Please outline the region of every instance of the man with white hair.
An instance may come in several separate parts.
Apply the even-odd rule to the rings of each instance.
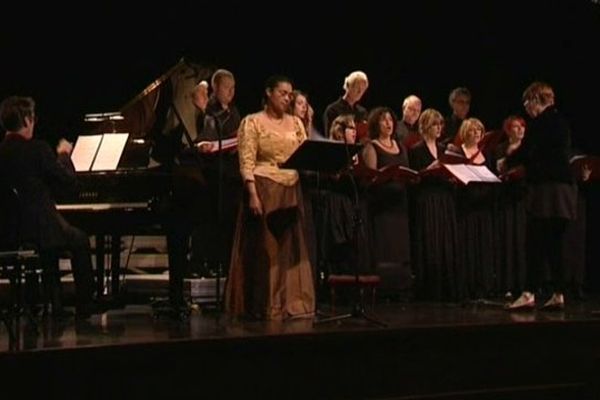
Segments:
[[[365,122],[367,118],[367,109],[358,103],[360,101],[367,89],[369,84],[367,75],[362,71],[354,71],[347,76],[344,81],[343,87],[345,94],[337,100],[326,107],[323,117],[323,132],[328,133],[332,122],[337,116],[347,114],[354,115],[356,123]]]

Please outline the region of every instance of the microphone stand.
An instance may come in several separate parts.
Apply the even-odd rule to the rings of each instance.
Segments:
[[[343,320],[351,318],[361,318],[365,320],[381,327],[387,327],[387,324],[369,315],[365,311],[360,287],[359,258],[358,256],[360,247],[359,233],[364,233],[364,228],[363,221],[361,216],[360,199],[358,187],[353,172],[353,160],[349,150],[349,144],[345,134],[346,127],[343,126],[344,132],[343,136],[345,148],[346,160],[346,168],[351,185],[353,201],[353,236],[351,240],[352,256],[351,264],[354,270],[354,287],[355,291],[354,298],[354,302],[351,313],[334,316],[316,321],[315,324],[324,323]],[[364,234],[360,236],[365,238]],[[367,244],[362,243],[363,246]]]
[[[221,312],[221,296],[220,283],[223,266],[223,230],[221,226],[223,221],[223,159],[222,142],[223,138],[222,129],[223,125],[219,119],[218,115],[214,115],[216,129],[218,141],[218,162],[217,205],[217,227],[216,231],[217,237],[217,265],[215,289],[215,298],[216,302],[215,306],[217,314]]]
[[[181,265],[177,266],[169,265],[169,297],[173,290],[176,297],[183,296],[184,286],[184,272],[185,268]],[[197,167],[201,172],[203,164],[195,148],[194,142],[189,132],[182,116],[175,102],[171,101],[170,106],[179,122],[186,141],[193,155],[193,159]],[[184,310],[171,309],[170,305],[167,309],[160,301],[153,304],[153,312],[156,317],[164,314],[170,315],[180,320],[187,320],[191,311],[187,306]],[[168,229],[171,231],[174,229],[171,225]],[[169,248],[169,255],[174,250]],[[169,225],[173,224],[173,221],[169,221]],[[167,234],[173,235],[173,231]],[[171,215],[167,218],[173,218]]]

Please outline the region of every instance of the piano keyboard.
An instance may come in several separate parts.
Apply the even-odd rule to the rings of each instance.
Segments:
[[[117,210],[147,209],[151,207],[149,202],[116,202],[114,203],[89,203],[67,204],[57,204],[56,207],[58,211],[94,211]]]

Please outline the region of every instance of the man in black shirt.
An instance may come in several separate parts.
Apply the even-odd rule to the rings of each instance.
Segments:
[[[208,97],[208,84],[203,80],[192,89],[191,98],[192,104],[181,104],[195,108],[194,112],[196,116],[194,129],[189,131],[182,120],[161,134],[169,137],[168,141],[174,151],[166,153],[172,156],[161,161],[172,168],[173,180],[173,188],[165,219],[169,262],[169,301],[177,316],[188,311],[183,292],[184,276],[190,273],[192,264],[200,264],[198,274],[202,276],[210,276],[209,265],[226,265],[225,253],[228,257],[228,249],[223,237],[233,230],[234,218],[229,216],[235,212],[239,198],[235,196],[235,191],[242,187],[240,182],[232,183],[239,174],[236,154],[219,150],[219,141],[237,136],[237,131],[240,121],[239,111],[232,103],[235,92],[235,80],[232,73],[221,68],[214,73],[211,80],[213,93]],[[192,259],[190,264],[190,236],[193,244]],[[178,110],[173,114],[181,115]],[[175,108],[175,101],[170,107]]]
[[[357,124],[366,122],[367,118],[367,109],[361,105],[359,103],[368,88],[368,79],[366,74],[361,71],[354,71],[345,78],[343,87],[346,93],[337,100],[326,107],[323,117],[323,135],[328,138],[331,125],[336,116],[348,114],[354,115]]]

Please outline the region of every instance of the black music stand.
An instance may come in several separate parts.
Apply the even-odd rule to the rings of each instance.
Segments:
[[[217,266],[215,284],[215,308],[217,319],[222,311],[221,290],[221,280],[223,273],[224,265],[223,261],[224,247],[223,229],[222,225],[224,221],[223,199],[224,175],[224,162],[223,158],[224,154],[223,145],[223,123],[219,120],[218,115],[210,115],[214,120],[216,127],[216,131],[218,139],[218,167],[217,200],[217,229],[216,233],[217,237]]]
[[[363,146],[344,142],[307,140],[295,151],[281,167],[286,168],[300,170],[306,170],[319,172],[334,173],[344,170],[351,170],[353,165],[353,158]],[[329,317],[314,322],[321,323],[338,321],[350,318],[359,317],[381,326],[387,325],[367,315],[361,301],[359,279],[359,268],[355,263],[354,268],[355,289],[356,291],[354,304],[352,313]],[[352,174],[350,174],[354,193],[355,220],[354,222],[355,238],[361,226],[358,195],[358,190]],[[358,245],[355,240],[354,246]]]
[[[343,142],[319,140],[306,140],[295,151],[280,167],[286,169],[306,170],[320,172],[335,173],[345,168],[348,164],[348,152],[351,158],[360,150],[362,146],[357,144],[349,144],[347,145]]]

